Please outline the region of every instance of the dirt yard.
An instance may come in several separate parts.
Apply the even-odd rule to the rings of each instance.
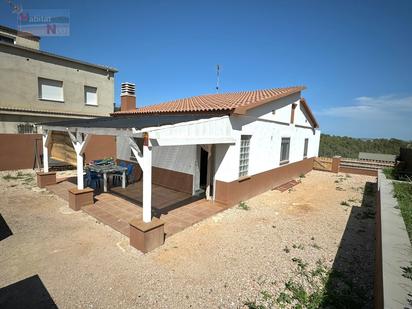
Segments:
[[[258,301],[267,294],[278,295],[284,288],[284,284],[294,273],[297,258],[313,267],[319,259],[329,269],[337,270],[346,277],[361,295],[364,307],[372,307],[374,256],[374,207],[375,177],[337,174],[313,171],[301,179],[302,183],[285,192],[269,191],[246,202],[248,209],[234,207],[216,215],[167,239],[165,245],[146,255],[128,246],[128,238],[100,223],[84,213],[71,211],[66,202],[44,190],[35,187],[33,172],[23,170],[20,174],[0,172],[0,307],[5,308],[17,299],[25,306],[32,300],[45,307],[74,308],[128,308],[135,307],[158,308],[240,308],[248,301]]]

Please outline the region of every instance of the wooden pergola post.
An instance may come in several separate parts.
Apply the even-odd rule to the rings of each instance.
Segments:
[[[144,133],[143,138],[143,154],[133,138],[129,138],[129,144],[134,155],[143,172],[143,222],[147,223],[151,222],[152,218],[152,209],[151,205],[152,199],[152,147],[147,133]]]
[[[151,201],[152,203],[152,148],[148,139],[148,135],[144,137],[143,154],[143,164],[142,168],[143,174],[143,221],[147,223],[151,222],[152,212]]]
[[[50,143],[52,130],[43,130],[42,138],[43,156],[43,172],[37,172],[37,184],[40,188],[44,188],[49,185],[52,185],[56,183],[56,173],[54,172],[49,172],[49,156],[48,147]]]
[[[51,135],[51,131],[49,130],[43,130],[42,138],[43,152],[43,172],[48,173],[49,171],[49,159],[48,148],[50,141]]]
[[[77,187],[80,191],[84,189],[84,169],[83,167],[84,163],[83,154],[88,143],[90,139],[90,134],[85,134],[84,140],[83,138],[83,134],[79,132],[76,132],[76,136],[74,136],[74,134],[68,130],[68,133],[70,137],[77,156]]]

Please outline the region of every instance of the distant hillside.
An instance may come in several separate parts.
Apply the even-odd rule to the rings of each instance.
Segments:
[[[357,158],[360,151],[361,152],[389,154],[398,154],[400,147],[406,147],[412,143],[397,139],[372,139],[344,137],[324,134],[321,134],[319,156],[331,157],[337,155],[348,158]]]

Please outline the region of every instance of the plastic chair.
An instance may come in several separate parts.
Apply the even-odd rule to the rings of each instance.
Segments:
[[[133,174],[134,168],[133,164],[128,164],[122,161],[122,162],[119,163],[119,166],[128,168],[127,169],[126,174],[126,184],[129,184],[133,182],[134,178]],[[121,182],[122,180],[122,172],[117,172],[113,174],[113,184],[117,183],[117,181]]]
[[[134,165],[132,164],[128,164],[127,167],[127,172],[126,176],[127,176],[126,178],[128,183],[132,183],[134,180]]]
[[[88,170],[86,170],[85,180],[86,186],[89,186],[93,188],[94,189],[100,188],[100,182],[102,179],[101,175],[95,172]]]

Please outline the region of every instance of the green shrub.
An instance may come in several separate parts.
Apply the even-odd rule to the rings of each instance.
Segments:
[[[404,220],[405,224],[411,243],[412,243],[412,184],[408,183],[393,183],[394,187],[394,196],[397,200],[401,211],[402,216]]]
[[[240,202],[238,207],[241,209],[245,210],[249,210],[250,209],[246,202],[242,202],[244,201]]]
[[[384,167],[383,172],[387,179],[397,179],[398,175],[396,174],[398,174],[396,170],[397,169],[391,168],[385,168]]]

